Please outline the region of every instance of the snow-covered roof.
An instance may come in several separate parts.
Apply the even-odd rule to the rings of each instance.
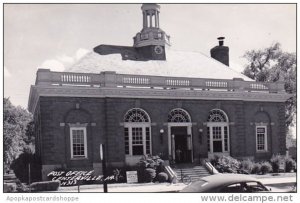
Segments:
[[[114,71],[119,74],[151,75],[156,76],[188,77],[195,78],[202,78],[225,79],[241,78],[247,81],[253,81],[253,80],[214,59],[207,56],[201,53],[195,52],[174,51],[170,49],[171,50],[166,50],[166,61],[158,60],[141,61],[127,60],[123,60],[120,54],[101,55],[94,52],[90,52],[79,61],[65,71],[70,72],[99,73],[102,71]]]

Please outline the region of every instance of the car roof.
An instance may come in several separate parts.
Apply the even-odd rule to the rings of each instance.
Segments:
[[[216,175],[212,175],[204,177],[201,179],[207,182],[214,182],[215,184],[222,183],[222,184],[227,183],[241,182],[248,181],[257,181],[257,179],[253,177],[248,175],[236,174],[214,174]]]
[[[215,174],[217,175],[213,175],[204,177],[198,181],[195,182],[183,189],[182,192],[212,192],[213,189],[215,189],[232,184],[242,182],[259,182],[257,179],[248,175],[236,174]]]

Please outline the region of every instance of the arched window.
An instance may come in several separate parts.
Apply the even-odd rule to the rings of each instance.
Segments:
[[[143,110],[138,108],[134,108],[130,110],[125,114],[124,121],[125,122],[150,122],[150,120],[149,115]]]
[[[208,152],[211,153],[229,153],[230,149],[229,148],[229,121],[227,116],[225,112],[219,109],[214,109],[209,112],[209,115],[207,119],[207,132],[208,148]]]
[[[147,112],[142,109],[138,108],[135,108],[128,110],[124,117],[124,125],[125,147],[125,154],[128,155],[142,155],[151,154],[151,121],[149,116]]]
[[[221,110],[217,109],[214,109],[209,112],[209,116],[207,120],[209,122],[228,122],[228,119],[226,114]]]
[[[178,108],[171,110],[169,114],[168,115],[168,122],[180,123],[184,123],[191,122],[191,118],[187,111],[184,110],[179,108]]]

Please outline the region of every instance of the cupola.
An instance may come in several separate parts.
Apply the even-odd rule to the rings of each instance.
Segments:
[[[160,11],[160,6],[157,4],[148,3],[150,4],[143,4],[141,8],[142,9],[143,19],[143,26],[142,30],[138,33],[136,35],[134,38],[134,47],[140,47],[152,45],[157,45],[161,46],[170,45],[170,36],[166,34],[163,30],[160,29],[159,17]]]

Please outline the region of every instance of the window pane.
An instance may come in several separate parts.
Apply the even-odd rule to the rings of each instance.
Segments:
[[[228,151],[228,128],[226,125],[224,128],[224,151]]]
[[[174,122],[178,123],[183,122],[191,122],[190,116],[189,116],[187,112],[182,109],[176,108],[178,109],[173,109],[168,115],[168,122]]]
[[[143,155],[144,154],[143,150],[143,146],[132,146],[133,155]]]
[[[84,139],[84,130],[82,129],[78,130],[72,130],[72,137],[73,147],[72,145],[73,151],[73,156],[85,156],[85,152]]]
[[[151,136],[150,127],[143,127],[145,126],[137,127],[129,127],[131,126],[124,128],[125,148],[125,153],[129,155],[138,155],[151,154]]]
[[[264,150],[265,144],[264,143],[264,138],[265,140],[264,136],[266,135],[262,134],[257,134],[257,146],[258,150]]]
[[[132,128],[132,145],[143,145],[143,139],[142,128]]]
[[[222,141],[213,141],[213,152],[222,152]]]
[[[151,154],[151,153],[150,146],[151,148],[150,143],[150,128],[148,127],[146,127],[146,154]]]
[[[216,109],[215,110],[211,110],[209,116],[207,120],[209,122],[228,122],[228,121],[227,117],[223,111]]]
[[[143,132],[141,127],[134,127],[136,128],[132,128],[132,154],[135,155],[143,155],[144,153],[143,148],[144,150],[143,141]]]
[[[218,140],[222,139],[221,128],[222,127],[214,127],[212,128],[213,130],[213,140]]]
[[[124,132],[125,146],[125,154],[129,154],[129,135],[128,128],[124,128]]]
[[[126,113],[124,120],[126,122],[150,122],[150,119],[147,114],[144,110],[137,108],[133,108],[135,109],[132,109]]]
[[[266,129],[262,127],[258,127],[257,129],[256,127],[257,144],[257,150],[265,150],[266,148],[265,138],[266,134]]]
[[[210,127],[207,127],[207,140],[208,152],[210,152]]]

